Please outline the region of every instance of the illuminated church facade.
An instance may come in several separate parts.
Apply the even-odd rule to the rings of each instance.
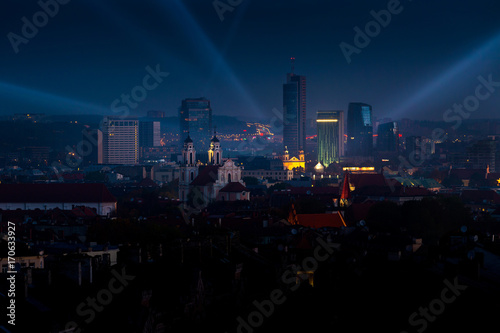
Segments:
[[[305,171],[305,155],[303,150],[299,150],[298,157],[294,156],[290,157],[289,151],[288,150],[286,146],[285,148],[284,155],[282,156],[283,166],[288,170],[292,170],[296,168],[301,168]]]

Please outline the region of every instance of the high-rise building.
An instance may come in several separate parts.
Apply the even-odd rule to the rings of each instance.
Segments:
[[[348,156],[365,156],[363,157],[373,156],[373,137],[372,114],[372,108],[370,105],[362,103],[350,103],[348,108],[347,127],[347,136],[348,134],[347,146]]]
[[[423,159],[429,159],[432,154],[435,154],[435,141],[431,140],[431,139],[419,136],[411,136],[407,137],[406,136],[405,145],[407,158],[419,161]]]
[[[466,148],[467,160],[468,164],[472,166],[473,169],[485,169],[489,167],[490,172],[496,172],[496,161],[497,141],[489,140],[479,140]]]
[[[199,152],[206,152],[210,144],[212,125],[212,111],[209,100],[205,98],[190,98],[182,101],[182,104],[179,110],[180,126],[180,141],[183,142],[189,136],[192,140],[194,144],[194,148]]]
[[[291,156],[298,156],[299,152],[305,150],[306,146],[306,134],[305,130],[306,126],[306,77],[301,75],[297,75],[293,73],[293,66],[292,68],[292,72],[287,74],[287,82],[283,86],[283,120],[284,124],[283,135],[283,142],[285,147]]]
[[[161,145],[160,140],[160,121],[139,121],[139,145],[142,149],[142,147],[157,147]]]
[[[318,155],[318,160],[324,167],[328,167],[332,163],[340,163],[340,157],[344,156],[344,111],[317,111],[317,133]]]
[[[398,152],[399,148],[399,133],[398,126],[397,122],[389,122],[387,123],[383,123],[378,126],[377,141],[377,150],[385,152]]]
[[[102,126],[103,138],[103,163],[108,164],[137,164],[139,160],[139,123],[138,119],[134,119],[115,117],[106,117],[103,122]]]

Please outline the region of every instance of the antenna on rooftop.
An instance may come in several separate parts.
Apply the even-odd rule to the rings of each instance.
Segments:
[[[294,74],[295,62],[295,57],[291,57],[291,74]]]

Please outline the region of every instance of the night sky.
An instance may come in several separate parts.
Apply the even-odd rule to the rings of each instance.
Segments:
[[[219,16],[211,0],[73,0],[59,7],[58,13],[43,23],[43,14],[36,17],[42,20],[37,34],[17,45],[17,54],[9,38],[9,32],[22,37],[23,16],[31,23],[41,8],[37,1],[3,0],[0,5],[1,52],[0,99],[0,115],[19,113],[74,114],[113,114],[112,103],[123,94],[130,94],[134,87],[143,85],[143,79],[148,73],[146,66],[170,73],[134,108],[130,108],[132,114],[143,114],[149,110],[161,110],[174,117],[183,98],[204,96],[211,99],[214,115],[232,115],[247,119],[269,120],[273,115],[272,108],[282,109],[282,86],[290,69],[290,57],[295,57],[295,73],[307,76],[308,118],[314,118],[318,109],[346,109],[349,101],[371,103],[376,117],[442,120],[445,110],[475,92],[479,75],[500,82],[500,2],[493,0],[459,1],[401,1],[397,14],[391,14],[391,22],[374,34],[369,44],[352,55],[348,64],[338,44],[344,42],[354,46],[355,26],[365,31],[365,25],[374,19],[370,12],[388,9],[389,1],[265,0],[220,0],[237,5]],[[499,118],[500,86],[480,104],[470,118]]]

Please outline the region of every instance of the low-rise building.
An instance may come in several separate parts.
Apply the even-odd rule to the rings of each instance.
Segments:
[[[104,184],[60,183],[56,184],[0,184],[0,209],[5,210],[14,210],[18,209],[25,210],[33,210],[37,209],[44,210],[48,210],[58,208],[62,210],[70,210],[81,205],[95,210],[98,215],[105,216],[110,214],[116,210],[117,201]]]
[[[242,177],[254,177],[260,179],[269,179],[283,181],[292,180],[294,175],[294,174],[293,170],[272,170],[259,169],[255,170],[242,170]]]

